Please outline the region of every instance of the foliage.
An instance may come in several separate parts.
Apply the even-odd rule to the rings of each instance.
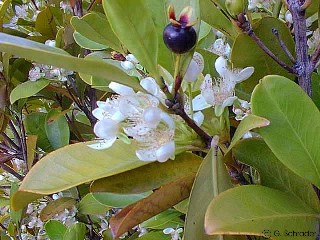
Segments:
[[[49,1],[5,0],[0,3],[0,239],[48,239],[52,240],[95,239],[187,240],[288,239],[318,239],[320,224],[320,113],[319,62],[320,56],[319,1],[283,1],[165,0],[137,0]],[[197,34],[197,43],[191,50],[181,54],[171,52],[166,46],[167,38],[162,33],[169,23],[171,31]],[[181,37],[170,43],[179,48]],[[291,6],[299,4],[300,9]]]

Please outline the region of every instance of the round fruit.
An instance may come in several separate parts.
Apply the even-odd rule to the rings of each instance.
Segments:
[[[178,54],[182,54],[187,52],[192,49],[195,45],[197,40],[197,35],[193,27],[190,27],[176,26],[171,23],[169,24],[168,24],[164,30],[163,35],[163,39],[166,46],[173,52]]]

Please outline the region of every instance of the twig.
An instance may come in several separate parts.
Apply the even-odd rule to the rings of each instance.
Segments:
[[[0,221],[0,226],[3,230],[7,231],[7,229]]]
[[[12,152],[17,153],[19,152],[15,149],[13,149],[2,143],[0,143],[0,149],[6,150],[8,152]]]
[[[174,99],[175,102],[170,101],[172,100],[167,99],[166,102],[167,106],[183,119],[187,124],[190,128],[191,128],[203,139],[205,143],[207,148],[210,148],[211,146],[212,137],[209,135],[201,128],[196,124],[194,120],[189,117],[185,111],[184,108],[183,103],[182,105],[180,100],[179,102],[179,94],[177,94],[177,95]]]
[[[296,62],[295,58],[294,58],[289,50],[286,45],[281,38],[277,29],[273,28],[272,31],[272,33],[276,36],[279,43],[284,52],[291,61],[291,62],[295,64]]]
[[[21,150],[19,146],[13,141],[3,132],[2,134],[1,132],[1,135],[4,139],[6,141],[15,149],[19,151]]]
[[[297,74],[295,68],[289,66],[284,62],[277,57],[261,40],[255,33],[249,21],[247,20],[245,15],[243,14],[239,14],[237,23],[241,30],[249,36],[250,36],[252,40],[254,40],[259,47],[269,56],[283,68],[288,71],[288,72],[293,74]]]
[[[29,168],[27,158],[27,147],[26,138],[26,134],[24,126],[22,119],[22,116],[18,121],[20,129],[21,135],[21,144],[23,160],[24,160],[26,166],[26,170],[29,171]]]
[[[21,138],[16,129],[12,121],[10,119],[9,123],[8,123],[11,130],[17,143],[19,144],[19,147],[21,147],[20,142],[20,138]]]
[[[0,163],[0,165],[3,169],[4,170],[11,174],[21,181],[22,181],[24,177],[22,176],[13,169],[7,165],[3,163]]]
[[[294,31],[297,61],[297,65],[298,81],[301,88],[311,97],[311,74],[313,70],[311,64],[309,60],[307,42],[306,30],[307,30],[306,26],[305,11],[302,7],[301,1],[297,0],[288,0],[288,6],[290,11],[292,15]]]

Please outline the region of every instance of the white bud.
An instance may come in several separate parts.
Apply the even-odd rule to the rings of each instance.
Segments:
[[[175,149],[175,145],[174,141],[169,141],[171,142],[168,142],[163,145],[158,149],[157,148],[156,154],[157,160],[160,162],[164,162],[168,160],[174,153]]]
[[[139,62],[133,54],[129,54],[126,56],[126,60],[132,62],[134,64],[138,64]]]
[[[122,68],[125,70],[129,71],[135,69],[135,66],[132,62],[128,61],[123,61],[120,63]]]

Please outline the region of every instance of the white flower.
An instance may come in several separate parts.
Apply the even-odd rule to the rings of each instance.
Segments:
[[[45,73],[41,72],[41,69],[40,68],[36,66],[37,67],[32,68],[29,72],[29,80],[32,81],[36,81],[41,78],[45,76]]]
[[[222,38],[220,38],[216,40],[215,41],[207,50],[219,56],[223,56],[228,58],[230,56],[231,50],[230,46],[227,42],[226,44]]]
[[[253,67],[248,67],[244,69],[235,69],[231,70],[227,65],[227,59],[220,57],[215,61],[215,67],[220,76],[220,77],[213,80],[209,74],[206,75],[202,84],[200,88],[201,94],[195,97],[192,102],[194,111],[196,111],[204,109],[211,106],[214,106],[216,116],[221,116],[225,107],[232,105],[237,98],[234,94],[235,85],[245,80],[250,77],[253,73],[254,69]]]
[[[27,9],[28,11],[28,5],[24,4],[25,5],[15,5],[15,12],[17,17],[20,18],[24,19],[27,18],[28,14]]]
[[[55,47],[56,41],[54,40],[46,40],[45,45],[52,47]]]
[[[308,39],[307,43],[309,48],[309,52],[313,53],[312,52],[320,45],[320,32],[318,27],[313,33],[311,37]]]
[[[238,101],[236,101],[232,109],[236,116],[235,117],[236,120],[239,121],[243,120],[246,117],[251,113],[251,104],[248,102],[244,100],[238,99]]]
[[[164,104],[166,97],[162,90],[161,90],[159,86],[156,82],[152,77],[146,77],[140,81],[140,85],[149,93],[155,97],[162,103]]]
[[[196,52],[195,52],[186,72],[184,77],[184,81],[188,82],[192,82],[196,81],[199,74],[203,71],[204,67],[204,60],[201,54]]]
[[[183,229],[181,228],[176,229],[170,228],[165,228],[163,231],[164,234],[169,235],[170,233],[171,237],[171,240],[181,240],[180,233],[184,232],[183,231]]]
[[[121,61],[120,66],[121,64],[121,67],[127,71],[131,71],[135,69],[136,69],[136,68],[139,63],[139,62],[133,54],[129,54],[125,57],[126,59],[125,61]]]
[[[107,99],[105,102],[97,101],[98,108],[93,110],[93,114],[99,121],[95,124],[94,129],[95,135],[104,140],[88,146],[95,149],[100,149],[110,147],[114,142],[122,131],[136,142],[139,147],[136,151],[137,157],[143,161],[158,161],[162,162],[168,160],[174,154],[175,146],[173,139],[175,126],[173,119],[159,108],[160,101],[154,95],[139,92],[135,93],[132,88],[113,82],[108,85],[113,91],[120,94]],[[156,95],[161,95],[159,89],[154,89],[155,85],[154,79],[143,79],[144,86]]]

